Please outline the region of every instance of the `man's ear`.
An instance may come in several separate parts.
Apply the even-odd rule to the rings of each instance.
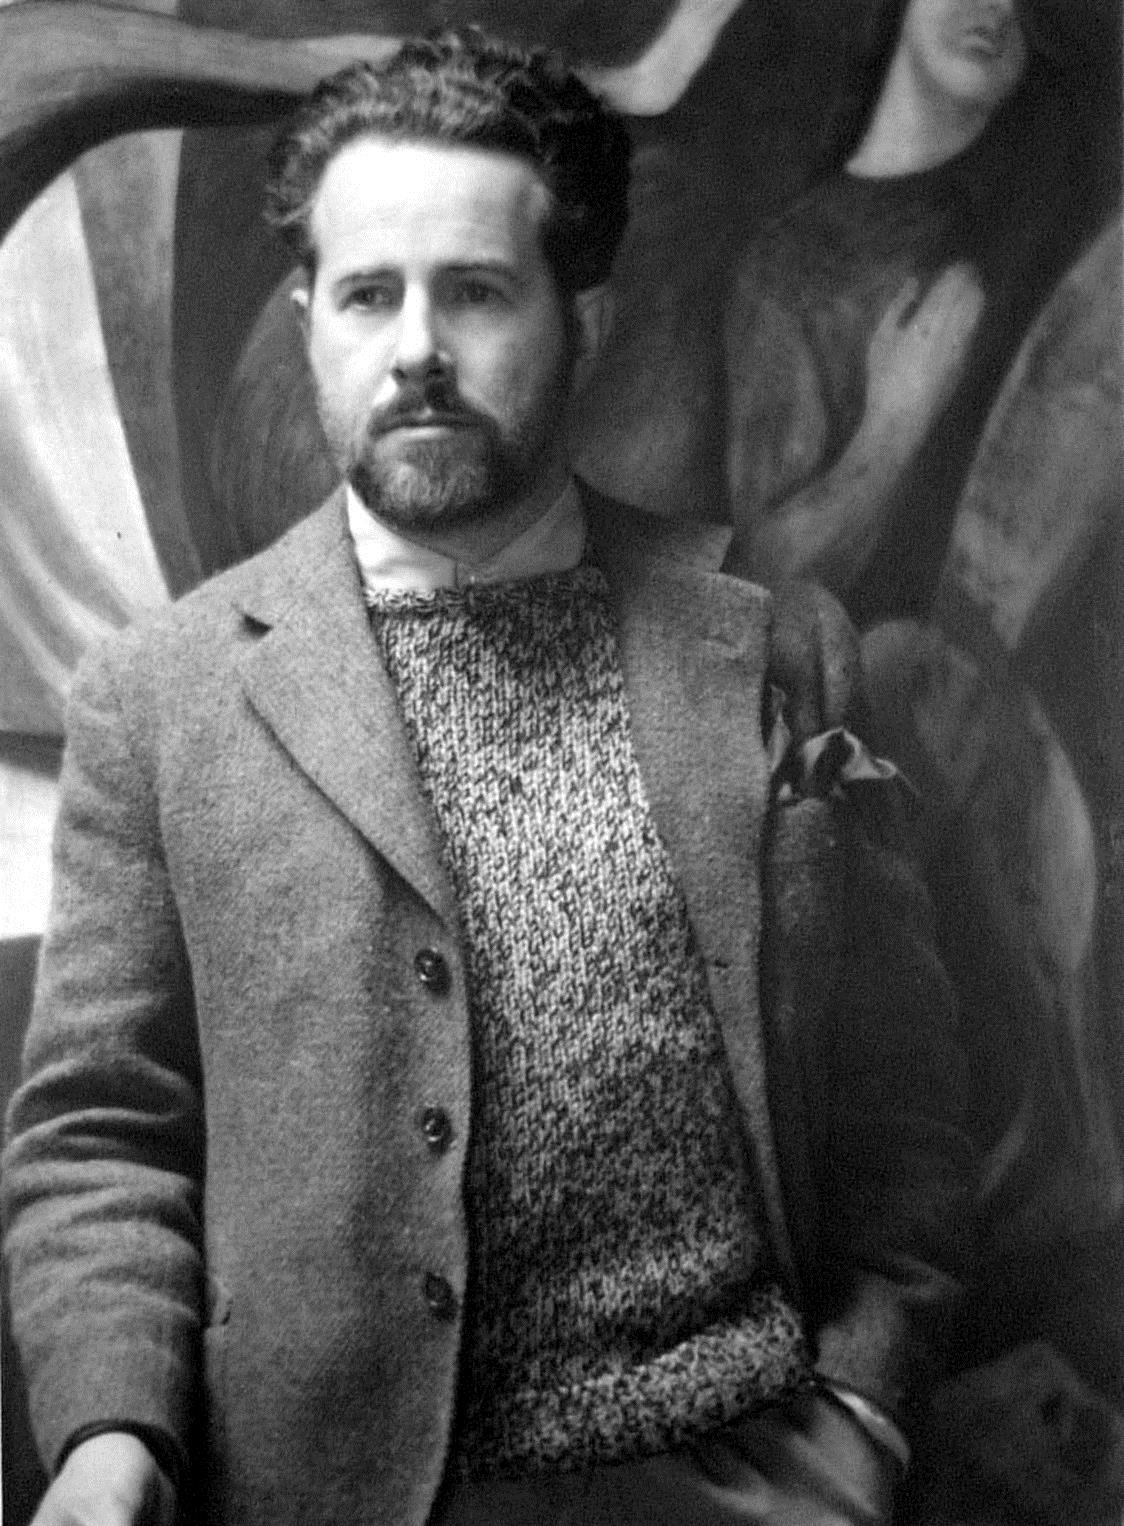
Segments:
[[[309,328],[309,316],[311,293],[307,272],[300,271],[293,277],[289,293],[289,299],[295,310],[301,332],[307,342]]]
[[[605,348],[612,325],[614,302],[611,287],[606,283],[577,292],[572,299],[577,347],[575,379],[579,387],[587,381]]]

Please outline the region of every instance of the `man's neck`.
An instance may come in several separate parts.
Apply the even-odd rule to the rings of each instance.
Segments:
[[[483,540],[477,536],[465,548],[468,554],[459,556],[447,549],[456,542],[445,536],[435,545],[405,536],[373,515],[349,486],[348,491],[348,522],[366,595],[392,590],[432,591],[437,588],[516,580],[569,570],[581,560],[586,529],[581,498],[573,478],[566,477],[550,505],[518,520],[522,527],[515,534]],[[497,548],[487,553],[481,547],[486,544]]]

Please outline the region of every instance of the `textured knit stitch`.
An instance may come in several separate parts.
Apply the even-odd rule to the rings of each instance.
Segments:
[[[798,1316],[772,1279],[723,1048],[685,906],[652,821],[632,749],[615,638],[600,573],[586,566],[571,573],[489,588],[373,596],[372,624],[394,681],[441,832],[462,921],[473,1029],[474,1103],[467,1185],[471,1273],[456,1464],[463,1472],[523,1471],[631,1458],[669,1449],[807,1381],[808,1365]]]

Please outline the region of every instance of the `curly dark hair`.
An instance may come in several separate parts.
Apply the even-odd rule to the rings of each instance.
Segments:
[[[561,292],[572,294],[604,282],[627,222],[630,146],[623,119],[596,98],[558,56],[545,48],[523,48],[490,38],[478,29],[466,27],[407,42],[387,60],[351,65],[319,83],[271,150],[266,188],[266,218],[292,246],[311,277],[315,272],[315,253],[308,230],[311,207],[328,162],[348,143],[364,136],[464,145],[510,153],[531,163],[551,193],[553,203],[542,233],[544,253]]]

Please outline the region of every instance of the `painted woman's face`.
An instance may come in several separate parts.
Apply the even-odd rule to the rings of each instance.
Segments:
[[[1010,96],[1023,77],[1027,61],[1027,43],[1014,0],[912,0],[905,12],[899,46],[905,51],[920,86],[945,97],[951,105],[991,112]]]

